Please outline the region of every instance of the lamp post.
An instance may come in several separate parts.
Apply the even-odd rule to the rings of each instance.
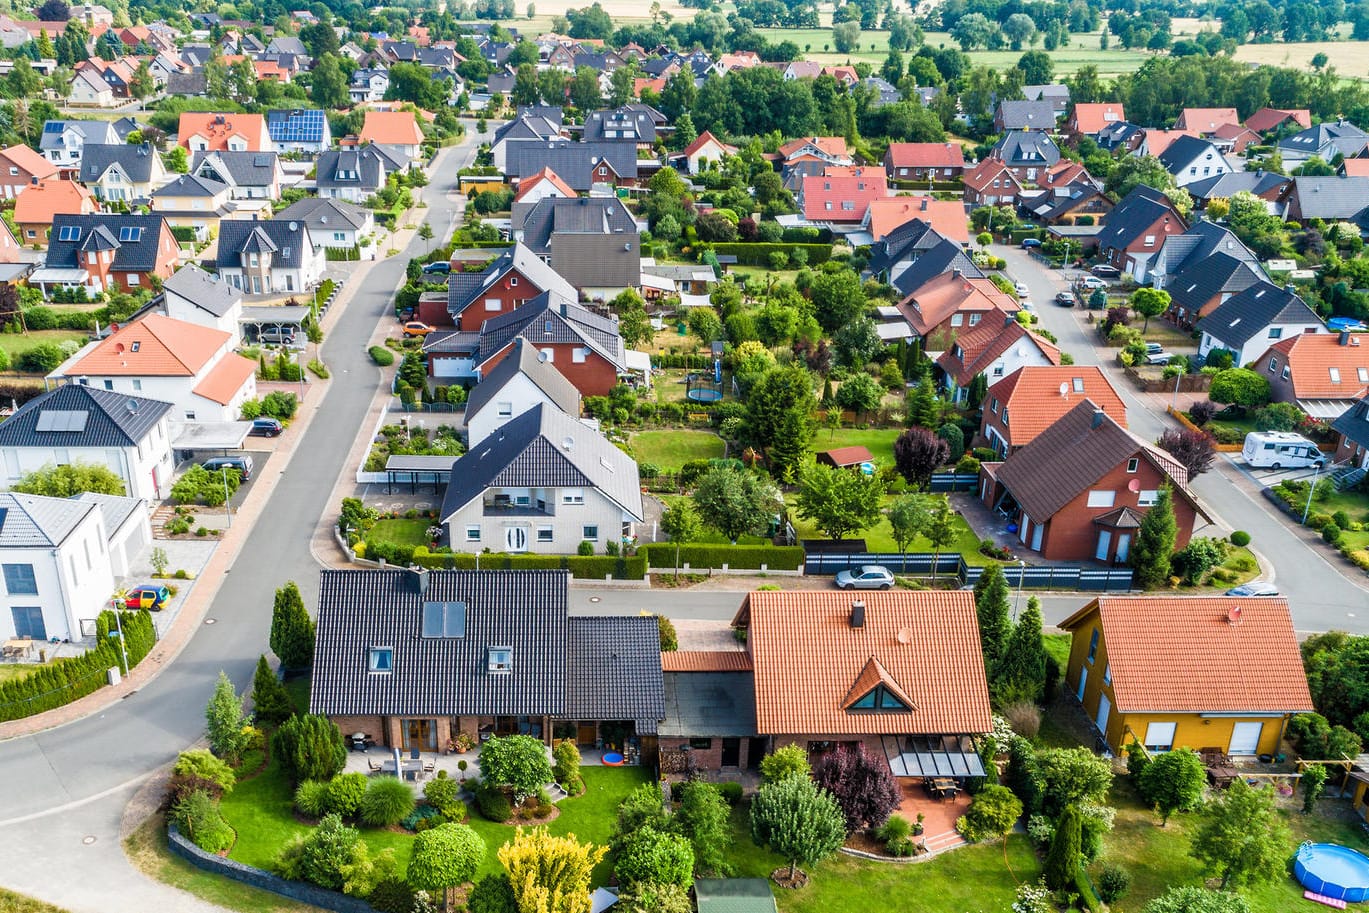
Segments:
[[[1322,465],[1319,463],[1314,465],[1314,475],[1309,489],[1309,493],[1302,519],[1302,525],[1306,525],[1319,473]]]
[[[1172,398],[1171,409],[1177,412],[1177,396],[1183,375],[1182,370],[1176,377],[1175,386]]]
[[[225,507],[228,526],[231,529],[232,523],[231,502],[229,488],[227,481],[227,468],[223,468],[219,470],[221,474],[223,483],[225,498]]]
[[[1017,595],[1014,605],[1013,616],[1014,624],[1017,621],[1025,575],[1025,561],[1021,559],[1018,560],[1019,568],[1019,579]]]

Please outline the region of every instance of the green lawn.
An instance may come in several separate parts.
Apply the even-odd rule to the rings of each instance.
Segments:
[[[386,542],[415,547],[428,544],[430,540],[426,532],[433,522],[427,519],[389,519],[377,521],[367,535],[367,540],[371,542]]]
[[[42,343],[48,342],[59,344],[69,340],[83,345],[89,337],[85,332],[65,330],[44,330],[42,331],[33,331],[27,334],[0,334],[0,347],[13,361],[21,354],[30,350]]]
[[[24,677],[37,667],[29,664],[12,663],[14,664],[8,664],[0,665],[0,683],[18,679]]]
[[[724,454],[725,446],[723,440],[711,431],[673,429],[657,431],[643,431],[632,435],[631,444],[636,460],[640,463],[650,463],[665,471],[678,471],[688,461],[721,458]]]
[[[63,909],[29,897],[0,888],[0,913],[66,913]]]
[[[865,446],[871,453],[877,466],[882,467],[894,466],[893,443],[905,429],[901,428],[881,429],[863,429],[844,428],[834,431],[824,427],[820,427],[812,440],[811,447],[816,452],[850,446]]]
[[[956,539],[942,550],[943,554],[961,553],[968,565],[988,565],[992,560],[979,553],[979,538],[962,517],[957,515],[953,518],[957,531]],[[851,534],[850,538],[863,538],[870,552],[898,552],[887,517],[882,515],[877,525],[866,530]],[[790,495],[787,500],[790,510],[790,516],[799,539],[828,539],[812,522],[801,518],[798,514],[794,496]],[[933,548],[926,539],[920,537],[908,547],[908,553],[933,553]],[[891,571],[898,573],[898,566],[890,566]],[[885,497],[886,506],[893,498]]]

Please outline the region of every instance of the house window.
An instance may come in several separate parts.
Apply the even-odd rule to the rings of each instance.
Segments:
[[[185,413],[186,421],[196,421],[196,413],[188,409]]]
[[[110,391],[114,390],[113,381],[109,379],[103,380],[104,389]]]
[[[1291,370],[1289,366],[1285,366],[1282,371],[1280,376],[1282,380],[1287,380],[1290,375],[1290,370]]]
[[[539,526],[537,530],[537,541],[543,543],[549,543],[554,541],[554,528],[551,526]]]
[[[499,402],[497,405],[497,413],[499,417],[511,417],[512,413],[512,402]]]
[[[142,388],[142,383],[141,379],[136,378],[132,380],[132,389],[136,392],[141,392]]]
[[[1003,364],[1000,362],[993,367],[992,376],[997,377],[1003,377],[1005,368]]]
[[[711,750],[714,741],[710,738],[691,738],[688,743],[690,750]]]
[[[1146,235],[1143,242],[1145,246],[1152,246],[1155,244],[1156,236],[1154,235]]]
[[[593,542],[599,538],[598,525],[587,525],[582,528],[582,539]]]
[[[512,647],[492,646],[487,649],[487,670],[492,673],[510,673],[512,669]]]
[[[1158,500],[1159,494],[1159,490],[1143,490],[1138,495],[1138,506],[1146,507],[1153,506]]]
[[[499,298],[485,298],[485,311],[490,312],[501,310],[502,304]]]
[[[825,201],[824,205],[825,211],[831,211],[833,208],[833,203],[830,201]]]
[[[509,282],[510,287],[514,287],[518,286],[519,282],[519,276],[511,276]]]
[[[1110,663],[1105,667],[1104,678],[1104,684],[1111,684],[1112,680],[1111,676]]]
[[[540,355],[543,360],[548,363],[553,363],[555,353],[553,349],[549,348],[540,349]]]
[[[248,266],[254,268],[258,266],[258,254],[254,252],[248,254]]]
[[[5,563],[3,567],[7,593],[11,595],[36,595],[38,591],[34,569],[31,564],[13,564]]]
[[[1369,383],[1369,368],[1363,367],[1359,367],[1357,370],[1357,374],[1358,380],[1362,383]]]
[[[393,647],[370,647],[368,653],[368,672],[373,673],[387,674],[393,671]]]
[[[130,286],[136,286],[140,285],[140,276],[136,273],[127,273],[127,284]]]
[[[1278,363],[1276,358],[1271,358],[1269,363],[1268,368],[1269,373],[1275,373],[1278,369]]]
[[[1091,508],[1109,508],[1113,506],[1115,501],[1115,491],[1111,490],[1093,490],[1088,493],[1087,506]]]
[[[1281,338],[1282,332],[1282,327],[1271,327],[1268,332],[1268,338],[1273,339],[1277,339]]]
[[[578,347],[573,350],[573,362],[579,364],[585,363],[590,350],[588,347]]]
[[[964,314],[952,314],[950,325],[954,327],[958,327],[963,325]]]
[[[886,710],[905,711],[909,709],[906,703],[897,697],[882,685],[878,685],[852,703],[849,709],[854,710]]]
[[[1144,746],[1151,751],[1169,751],[1173,746],[1176,728],[1176,723],[1170,722],[1157,722],[1148,724],[1144,738]]]
[[[11,176],[17,176],[19,173],[19,169],[15,166],[11,166],[9,170]]]
[[[999,410],[999,402],[995,397],[991,402],[991,413],[997,415]]]
[[[598,176],[602,177],[606,176],[608,172],[606,167],[600,167],[598,170]]]
[[[973,326],[977,325],[980,321],[983,315],[978,313],[974,313],[969,315],[969,325]]]
[[[855,211],[855,205],[854,201],[842,201],[842,211]]]
[[[481,535],[481,530],[479,526],[467,526],[465,529],[465,540],[468,542],[476,542],[480,541]]]
[[[346,238],[345,232],[334,232],[333,237],[334,241],[339,242],[344,242]]]
[[[1091,664],[1095,661],[1100,637],[1100,630],[1096,628],[1092,630],[1087,657],[1087,661]]]
[[[583,489],[576,488],[572,489],[566,489],[562,491],[561,503],[564,505],[583,505],[585,502]]]
[[[11,608],[15,638],[28,638],[33,640],[46,641],[47,635],[41,607],[35,606],[16,606]]]
[[[1336,367],[1329,367],[1328,370],[1331,383],[1339,384],[1341,381],[1339,369]]]
[[[1127,467],[1127,473],[1133,473],[1137,472],[1139,464],[1139,458],[1132,458],[1128,460]]]

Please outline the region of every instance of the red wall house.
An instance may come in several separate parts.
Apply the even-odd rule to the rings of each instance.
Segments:
[[[465,331],[478,331],[485,320],[513,310],[525,302],[538,296],[543,291],[515,268],[510,268],[501,276],[497,277],[490,286],[480,291],[477,297],[456,316],[456,328]]]
[[[580,343],[550,343],[535,346],[539,353],[550,352],[549,362],[579,390],[582,396],[606,396],[618,382],[618,369],[596,352]],[[514,350],[512,341],[480,365],[481,376],[487,376],[501,360]],[[577,352],[581,353],[577,361]]]

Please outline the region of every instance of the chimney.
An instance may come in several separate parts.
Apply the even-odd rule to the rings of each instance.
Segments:
[[[1102,425],[1104,420],[1105,414],[1101,408],[1095,408],[1091,422],[1091,428],[1096,429]]]
[[[1290,294],[1296,294],[1296,289],[1293,284],[1289,283],[1284,286],[1284,291]]]
[[[849,620],[850,627],[854,629],[864,628],[865,619],[865,605],[863,601],[856,601],[851,604]]]
[[[1345,346],[1349,345],[1350,337],[1350,330],[1342,330],[1339,334],[1338,344],[1341,346]]]
[[[923,196],[921,204],[921,211],[926,212],[928,209],[929,202],[927,198]]]
[[[409,570],[410,582],[415,592],[421,595],[426,593],[428,587],[429,573],[428,569],[419,567],[411,567]]]
[[[961,268],[955,268],[952,274],[954,279],[961,279],[963,274]]]

